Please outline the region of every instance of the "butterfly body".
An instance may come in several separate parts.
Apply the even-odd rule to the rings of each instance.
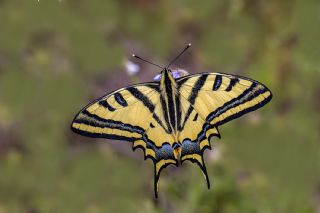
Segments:
[[[158,77],[158,81],[134,85],[117,90],[94,101],[82,109],[76,116],[70,128],[75,132],[85,136],[121,140],[132,142],[133,149],[140,148],[144,151],[145,159],[149,158],[153,160],[155,166],[154,187],[156,198],[158,190],[158,182],[161,170],[171,164],[177,166],[187,160],[197,164],[203,173],[209,189],[210,185],[203,157],[203,153],[206,148],[211,149],[210,140],[213,136],[220,138],[218,126],[261,107],[270,101],[272,97],[270,90],[262,84],[254,80],[239,76],[221,73],[204,73],[179,77],[173,75],[171,69],[165,68]]]

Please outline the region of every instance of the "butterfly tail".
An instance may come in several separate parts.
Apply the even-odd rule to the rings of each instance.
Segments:
[[[207,184],[208,189],[210,189],[210,182],[207,171],[203,157],[202,155],[201,158],[201,162],[197,161],[196,162],[197,164],[200,168],[204,176],[205,180]]]
[[[161,171],[169,165],[172,164],[176,166],[178,166],[178,161],[177,161],[174,159],[162,159],[159,161],[155,161],[154,172],[154,187],[155,197],[158,198],[158,188],[160,175]]]
[[[157,172],[156,166],[157,167],[155,164],[154,171],[155,169],[154,174],[154,188],[155,198],[158,198],[158,193],[159,185],[158,187],[159,183],[160,173],[162,171]]]
[[[210,189],[210,182],[209,178],[205,164],[204,160],[202,155],[198,154],[190,154],[192,155],[187,155],[182,158],[181,163],[182,163],[186,160],[188,160],[192,162],[192,163],[196,163],[200,168],[202,172],[206,182],[208,189]]]

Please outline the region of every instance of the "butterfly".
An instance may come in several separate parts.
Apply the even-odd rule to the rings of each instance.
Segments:
[[[143,150],[145,159],[151,159],[154,164],[154,187],[155,197],[158,198],[158,184],[161,171],[170,164],[178,166],[188,160],[199,166],[205,178],[208,189],[210,184],[203,155],[205,149],[211,149],[210,141],[212,137],[221,138],[218,127],[249,112],[253,111],[267,104],[272,99],[272,93],[265,85],[252,79],[240,76],[222,73],[206,73],[187,75],[183,70],[172,70],[168,67],[190,46],[190,44],[170,63],[165,68],[134,55],[137,58],[162,68],[161,73],[155,77],[155,81],[133,85],[116,90],[88,104],[76,115],[71,125],[71,129],[77,134],[95,138],[104,138],[131,142],[134,151],[137,147]]]

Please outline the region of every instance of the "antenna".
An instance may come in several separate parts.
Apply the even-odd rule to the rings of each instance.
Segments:
[[[166,68],[170,68],[168,67],[179,58],[190,46],[191,48],[191,43],[190,43],[180,52],[181,53],[177,55],[166,67]]]
[[[162,69],[164,69],[164,67],[162,67],[149,61],[138,56],[134,54],[132,54],[132,57],[134,57],[143,61],[150,64],[158,67]]]

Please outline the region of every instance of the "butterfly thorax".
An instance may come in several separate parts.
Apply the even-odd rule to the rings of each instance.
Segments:
[[[181,113],[179,97],[179,93],[177,89],[176,82],[169,69],[164,69],[162,72],[162,76],[160,82],[160,87],[161,93],[160,97],[161,101],[161,105],[163,114],[166,124],[168,133],[171,133],[175,138],[176,143],[181,144],[178,140],[178,132],[180,124],[180,115]],[[176,150],[179,150],[178,146]]]

